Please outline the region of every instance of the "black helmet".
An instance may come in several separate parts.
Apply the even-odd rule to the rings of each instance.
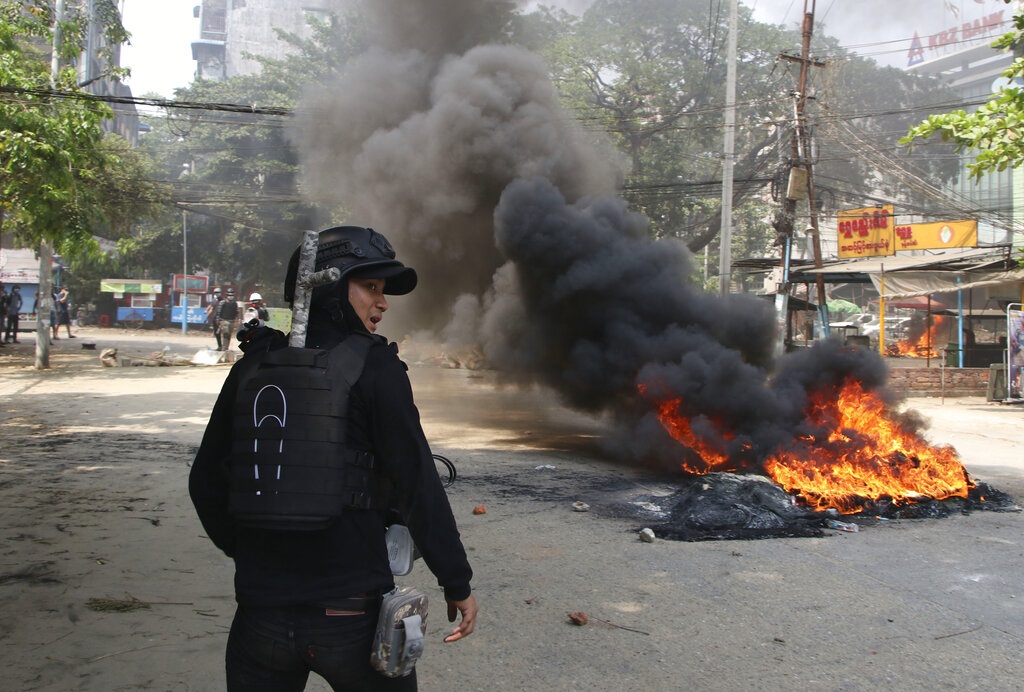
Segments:
[[[329,267],[337,267],[341,272],[341,279],[356,277],[386,279],[384,294],[401,295],[411,292],[417,285],[417,272],[395,259],[395,251],[384,236],[370,228],[354,226],[340,226],[320,231],[314,271],[319,271]],[[284,286],[284,299],[290,303],[294,301],[295,282],[297,277],[300,248],[296,248],[290,260]]]

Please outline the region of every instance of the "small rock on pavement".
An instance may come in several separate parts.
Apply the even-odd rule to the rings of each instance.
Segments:
[[[652,529],[648,528],[645,528],[639,531],[639,539],[643,542],[652,543],[655,539],[655,535]]]

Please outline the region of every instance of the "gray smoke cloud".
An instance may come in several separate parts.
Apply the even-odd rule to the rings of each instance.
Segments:
[[[680,457],[680,445],[667,435],[650,402],[679,399],[674,410],[739,467],[758,468],[762,459],[798,436],[814,435],[820,439],[833,421],[819,421],[820,431],[804,418],[810,392],[833,392],[850,377],[869,390],[880,390],[886,382],[886,366],[876,353],[831,341],[775,360],[775,315],[766,300],[748,295],[715,296],[689,287],[695,269],[686,247],[676,239],[650,240],[645,216],[629,211],[621,198],[589,197],[572,204],[546,179],[534,178],[514,180],[505,190],[495,214],[496,239],[508,261],[494,289],[495,302],[483,306],[480,332],[486,357],[511,381],[542,384],[558,392],[566,403],[579,410],[609,414],[616,425],[609,429],[607,443],[617,456],[677,467]],[[638,397],[638,386],[648,390]]]
[[[337,82],[314,89],[301,108],[297,131],[304,170],[304,185],[315,201],[331,206],[343,205],[353,222],[373,225],[386,234],[418,271],[428,291],[410,298],[411,309],[429,324],[437,324],[461,293],[480,295],[490,286],[492,275],[503,260],[493,241],[493,213],[503,189],[515,178],[543,175],[573,200],[584,194],[612,194],[623,173],[611,146],[597,146],[562,109],[543,61],[516,46],[480,45],[459,54],[444,54],[438,50],[375,48],[350,63]],[[404,32],[399,28],[389,34],[388,43]]]
[[[680,241],[650,239],[647,220],[614,194],[624,172],[611,147],[583,132],[561,107],[543,61],[523,49],[506,45],[467,45],[466,18],[486,15],[489,2],[456,0],[415,3],[377,0],[380,44],[351,63],[334,84],[318,85],[301,106],[296,131],[309,193],[321,204],[345,206],[348,222],[378,227],[421,275],[421,288],[405,299],[422,325],[440,331],[452,344],[476,346],[507,382],[551,388],[569,407],[610,417],[608,444],[626,458],[676,465],[681,450],[655,418],[650,399],[680,399],[679,411],[738,458],[757,459],[807,426],[802,414],[809,387],[826,388],[853,374],[871,386],[884,384],[884,366],[876,354],[830,346],[783,358],[772,378],[775,315],[768,302],[751,296],[717,297],[692,288],[693,259]]]

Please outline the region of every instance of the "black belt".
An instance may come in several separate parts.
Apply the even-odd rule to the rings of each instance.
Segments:
[[[364,611],[369,608],[378,606],[381,596],[377,594],[358,594],[354,596],[336,599],[331,599],[317,605],[328,611],[327,614],[335,614]]]

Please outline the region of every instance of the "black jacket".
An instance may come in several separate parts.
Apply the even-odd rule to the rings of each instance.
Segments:
[[[274,606],[307,603],[320,604],[361,593],[389,590],[394,585],[384,541],[385,515],[377,511],[349,510],[328,529],[321,531],[272,531],[238,526],[228,512],[228,480],[226,464],[230,452],[235,392],[240,378],[254,366],[254,358],[243,357],[230,370],[216,402],[190,474],[189,491],[201,522],[214,543],[235,561],[236,600],[245,605]],[[369,351],[363,373],[350,392],[349,445],[374,452],[378,469],[394,484],[393,500],[426,563],[445,592],[446,599],[456,601],[469,597],[472,572],[419,419],[405,365],[397,356],[397,347],[381,338]],[[285,335],[265,327],[240,347],[247,353],[286,346]],[[307,344],[325,348],[337,343],[339,334],[318,334],[311,329]]]

